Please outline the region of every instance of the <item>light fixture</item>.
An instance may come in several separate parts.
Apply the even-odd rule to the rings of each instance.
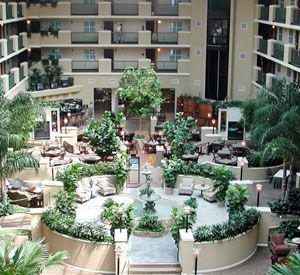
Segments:
[[[262,191],[263,185],[261,184],[256,184],[257,196],[257,207],[259,207],[260,193]]]
[[[200,256],[201,249],[197,247],[192,250],[194,250],[194,254],[193,252],[195,259],[194,270],[194,274],[197,275],[197,271],[198,259],[199,254]]]
[[[160,20],[158,20],[158,24],[161,24],[163,22]]]
[[[275,29],[277,27],[274,25],[272,25],[272,29]]]
[[[72,114],[71,114],[70,110],[67,114],[68,117],[70,118]]]
[[[212,119],[213,130],[213,134],[214,134],[214,130],[216,121],[216,119]]]
[[[27,25],[30,25],[31,23],[31,21],[30,20],[26,20]]]
[[[31,48],[28,48],[28,52],[31,52]]]
[[[243,140],[241,143],[244,148],[246,145],[246,141]]]
[[[161,48],[157,48],[157,51],[160,52],[161,50]]]
[[[184,212],[186,216],[185,222],[186,224],[186,229],[185,227],[187,233],[188,231],[189,223],[188,218],[191,213],[191,207],[187,205],[187,206],[184,207]]]
[[[211,118],[211,113],[208,113],[207,116],[209,118]]]
[[[243,174],[243,170],[245,163],[243,159],[241,161],[240,159],[239,165],[241,169],[240,175],[240,179],[242,182]]]
[[[119,245],[115,250],[115,251],[117,258],[117,275],[120,275],[120,258],[122,254],[123,251],[121,247]]]

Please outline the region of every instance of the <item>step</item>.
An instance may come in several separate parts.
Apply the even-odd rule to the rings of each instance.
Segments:
[[[181,268],[179,264],[177,263],[173,263],[175,264],[135,264],[129,265],[129,275],[139,274],[144,275],[157,274],[155,275],[163,274],[172,275],[181,274]]]

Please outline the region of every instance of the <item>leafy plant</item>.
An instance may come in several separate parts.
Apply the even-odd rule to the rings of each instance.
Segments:
[[[277,263],[269,268],[268,273],[270,275],[293,275],[300,274],[300,252],[298,251],[292,251],[287,257],[287,264],[277,264]]]
[[[230,171],[228,167],[224,166],[220,166],[222,167],[217,167],[213,168],[213,172],[214,176],[213,175],[214,183],[214,190],[217,190],[216,197],[217,201],[224,201],[226,196],[226,192],[227,190],[229,185],[229,181],[233,180],[235,179],[235,175]]]
[[[0,203],[0,217],[5,216],[11,215],[16,213],[16,209],[15,209],[14,205],[13,205],[8,201],[6,204]]]
[[[70,87],[74,85],[74,78],[72,77],[68,77],[67,81],[68,83],[69,88]]]
[[[117,189],[123,189],[124,186],[129,174],[130,168],[130,162],[128,154],[124,152],[120,152],[115,155],[114,159],[116,179],[116,185]]]
[[[147,214],[144,214],[136,227],[136,230],[139,231],[145,231],[156,232],[160,232],[164,230],[165,229],[161,222],[158,220],[158,216],[151,214],[145,213]]]
[[[179,175],[181,167],[180,160],[176,159],[164,159],[162,162],[163,166],[162,173],[163,171],[163,176],[166,187],[171,188],[175,188],[177,176]]]
[[[190,117],[186,118],[188,119],[184,119],[184,114],[182,113],[177,113],[175,118],[175,122],[167,121],[165,125],[165,133],[167,140],[171,147],[172,156],[180,159],[184,153],[185,154],[192,153],[195,148],[195,147],[187,143],[187,138],[190,133],[195,126],[197,121],[194,118]]]
[[[41,274],[45,271],[52,268],[62,264],[68,258],[68,254],[66,251],[58,252],[53,255],[50,254],[47,244],[43,244],[42,241],[30,241],[26,243],[16,247],[12,241],[2,240],[0,243],[0,274],[14,274],[18,275],[23,274]]]
[[[146,138],[144,137],[146,136],[138,134],[133,137],[136,139],[142,139],[142,140]]]
[[[247,202],[249,197],[247,187],[243,186],[239,184],[235,184],[237,185],[233,185],[229,186],[227,191],[226,192],[226,198],[227,210],[229,213],[229,218],[235,213],[239,213],[237,212],[243,213],[245,210],[245,206]]]
[[[299,232],[298,228],[300,225],[300,220],[285,220],[280,223],[278,228],[276,230],[277,233],[284,233],[286,237],[287,238],[291,239],[295,237],[299,237],[300,236],[300,232]]]
[[[117,137],[117,130],[112,120],[112,114],[109,112],[105,112],[101,123],[95,120],[91,121],[83,135],[88,138],[91,146],[95,149],[97,154],[102,157],[111,155],[113,151],[117,151],[119,146],[119,141]]]
[[[145,195],[151,196],[152,193],[153,195],[154,191],[154,190],[150,188],[145,188],[147,187],[143,188],[140,188],[139,191],[140,196]]]
[[[60,190],[54,195],[55,201],[55,209],[61,213],[62,215],[66,215],[70,217],[75,218],[76,216],[76,209],[77,205],[76,202],[76,198],[77,196],[75,192],[73,193],[69,193],[65,191],[61,190]]]

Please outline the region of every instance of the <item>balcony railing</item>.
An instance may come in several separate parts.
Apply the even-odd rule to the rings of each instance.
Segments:
[[[175,61],[157,61],[155,65],[155,71],[158,72],[177,72],[177,62]]]
[[[257,49],[261,52],[265,54],[267,54],[268,41],[264,39],[260,39],[259,42],[259,49]]]
[[[169,4],[156,4],[158,5],[153,5],[153,13],[154,15],[171,16],[178,16],[179,14],[179,8],[178,4],[173,4],[175,5]]]
[[[25,78],[24,72],[24,68],[22,67],[20,67],[19,70],[19,81],[20,81]]]
[[[278,7],[280,8],[276,8],[275,13],[275,19],[274,21],[282,23],[285,23],[286,21],[286,8]]]
[[[18,38],[18,49],[22,49],[24,47],[23,40],[23,36],[19,35]]]
[[[73,44],[97,44],[98,42],[98,33],[96,32],[72,32],[71,39]]]
[[[12,11],[12,5],[6,5],[6,19],[12,19],[13,18]]]
[[[178,33],[153,33],[152,36],[152,44],[177,44],[178,42]]]
[[[98,72],[99,66],[99,62],[97,61],[72,61],[72,72]]]
[[[292,49],[291,52],[291,61],[290,63],[295,66],[300,68],[300,51],[295,49]]]
[[[19,4],[17,6],[17,16],[19,17],[23,17],[24,15],[23,16],[22,6],[23,5]]]
[[[128,68],[132,68],[137,69],[138,67],[138,61],[113,61],[112,66],[112,71],[115,72],[122,72],[126,69]]]
[[[114,4],[112,7],[112,14],[115,15],[138,15],[138,4]]]
[[[137,44],[138,42],[138,33],[136,32],[122,32],[124,33],[119,32],[115,32],[114,34],[113,32],[112,43],[115,44],[119,44],[117,43],[124,44]]]
[[[72,4],[71,7],[71,15],[98,15],[98,5],[94,4]]]
[[[300,9],[295,9],[293,15],[293,24],[298,25],[300,25]]]
[[[208,45],[223,46],[228,46],[228,37],[226,36],[207,36],[207,43]]]
[[[14,78],[14,74],[10,73],[9,76],[9,89],[11,89],[15,84]]]
[[[261,14],[259,19],[262,20],[269,21],[269,7],[261,7]]]
[[[12,39],[8,39],[7,42],[7,50],[8,54],[14,53],[13,52],[13,40]]]
[[[264,86],[266,83],[266,74],[261,71],[258,71],[257,78],[257,83],[262,86]]]
[[[275,43],[274,42],[274,46],[273,57],[274,57],[278,59],[283,61],[284,57],[284,46],[283,44]]]

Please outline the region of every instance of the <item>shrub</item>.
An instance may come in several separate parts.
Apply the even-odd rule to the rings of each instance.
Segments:
[[[248,199],[248,191],[246,187],[239,184],[229,186],[227,191],[226,192],[226,198],[227,210],[229,213],[229,218],[230,218],[232,214],[239,212],[244,212],[246,203],[247,203]]]
[[[194,234],[195,242],[210,242],[232,238],[236,237],[238,235],[248,231],[258,224],[261,214],[255,209],[249,209],[241,213],[236,213],[232,214],[232,216],[230,220],[222,224],[218,224],[210,226],[200,226],[195,230]]]
[[[114,159],[116,178],[116,187],[119,189],[123,189],[125,183],[128,177],[130,169],[130,162],[128,154],[124,152],[120,152],[115,155]]]
[[[76,201],[76,197],[77,197],[76,193],[68,193],[64,191],[60,190],[54,195],[55,201],[55,209],[63,215],[65,215],[74,218],[76,217],[76,206],[77,208]]]
[[[146,214],[148,213],[144,214],[142,218],[139,222],[136,228],[136,230],[141,231],[160,232],[164,230],[164,228],[162,224],[158,219],[158,216],[151,214]]]
[[[285,220],[280,223],[278,228],[276,230],[277,233],[284,233],[286,238],[287,238],[291,239],[295,237],[299,237],[300,236],[300,232],[299,232],[298,228],[300,225],[300,220]]]
[[[9,202],[5,203],[7,204],[0,203],[0,217],[5,216],[11,215],[16,213],[16,209],[15,209],[14,205],[13,205]]]
[[[180,172],[181,166],[180,160],[176,159],[172,159],[168,160],[166,159],[162,162],[163,164],[163,176],[166,187],[171,188],[175,188],[176,182],[177,177]]]
[[[217,190],[216,197],[217,201],[224,201],[226,196],[226,192],[228,188],[230,179],[231,180],[233,180],[235,179],[235,175],[230,171],[228,167],[224,166],[220,166],[222,167],[217,167],[213,168],[213,175],[214,173],[213,179],[215,180],[214,183],[214,190]]]

